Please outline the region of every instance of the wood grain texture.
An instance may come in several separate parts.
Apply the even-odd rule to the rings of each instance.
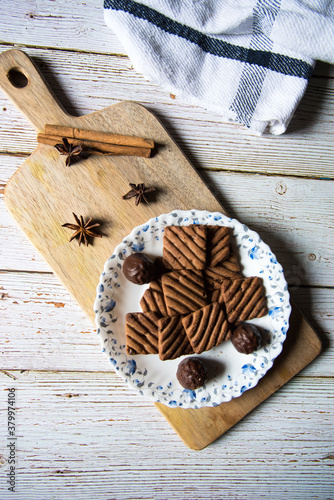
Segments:
[[[326,180],[245,174],[233,172],[214,172],[210,171],[201,173],[205,181],[231,215],[241,221],[260,234],[263,239],[270,247],[283,267],[287,281],[292,286],[334,286],[333,266],[334,258],[334,246],[327,243],[334,238],[334,228],[332,222],[334,207],[332,182]],[[32,247],[30,252],[27,237],[19,229],[3,203],[3,197],[0,193],[0,270],[26,270],[48,272],[52,270]],[[0,181],[4,190],[6,183],[25,159],[7,155],[0,156]]]
[[[241,396],[219,406],[214,409],[207,407],[196,410],[190,409],[186,410],[180,409],[176,415],[172,409],[160,403],[156,405],[179,435],[186,445],[195,450],[201,450],[227,431],[243,418],[259,404],[269,397],[318,356],[322,349],[321,341],[315,334],[313,329],[308,323],[297,307],[293,305],[290,321],[290,326],[287,339],[284,343],[283,351],[274,363],[274,365],[253,389],[247,391]]]
[[[199,453],[186,448],[162,416],[153,406],[124,384],[116,374],[101,373],[10,371],[8,375],[0,372],[0,383],[3,388],[15,387],[17,391],[19,432],[18,437],[18,455],[20,460],[16,495],[6,491],[4,473],[8,466],[5,450],[0,450],[0,485],[2,499],[39,500],[79,499],[156,500],[199,500],[232,498],[238,500],[268,500],[268,490],[274,500],[281,500],[283,495],[297,500],[330,498],[333,481],[331,470],[333,463],[333,452],[329,436],[334,402],[333,398],[323,399],[322,394],[332,392],[330,379],[322,379],[297,377],[220,439]],[[7,390],[0,392],[0,418],[4,421]],[[6,438],[6,426],[0,426],[0,442]]]
[[[18,493],[7,492],[5,479],[8,468],[6,448],[0,446],[0,497],[5,500],[57,500],[69,497],[80,500],[178,499],[260,500],[289,498],[298,500],[331,498],[334,486],[331,471],[333,463],[333,347],[333,266],[326,249],[332,237],[328,232],[333,218],[333,206],[322,199],[329,200],[332,182],[318,179],[333,178],[334,65],[319,63],[286,134],[279,137],[256,137],[240,126],[223,123],[219,116],[183,102],[180,98],[152,84],[134,70],[120,43],[103,21],[102,1],[1,0],[0,52],[18,46],[32,56],[65,109],[76,116],[89,113],[126,99],[139,101],[156,114],[229,212],[255,229],[273,246],[284,266],[294,300],[321,334],[325,347],[319,358],[210,446],[198,453],[186,447],[156,408],[125,385],[124,381],[109,371],[109,362],[101,355],[93,327],[15,223],[0,201],[0,268],[6,271],[0,274],[0,369],[18,368],[11,373],[17,378],[19,408],[18,421],[20,433]],[[15,171],[37,146],[35,131],[0,90],[0,192]],[[0,422],[6,422],[6,391],[0,391]],[[282,196],[275,192],[275,185],[282,180],[289,188]],[[1,388],[14,380],[0,371]],[[0,442],[4,443],[6,425],[0,425]],[[29,372],[24,370],[40,364],[43,371]],[[289,262],[289,246],[293,253]]]
[[[132,228],[161,213],[169,213],[173,208],[186,209],[200,206],[204,209],[215,211],[221,208],[219,204],[156,118],[140,105],[130,102],[119,103],[99,112],[77,118],[67,115],[58,107],[36,72],[28,57],[19,51],[8,51],[0,56],[1,71],[0,84],[24,114],[28,116],[37,130],[43,130],[45,123],[66,124],[76,127],[144,137],[154,140],[158,150],[150,159],[130,157],[91,157],[71,168],[66,168],[62,157],[51,147],[41,144],[6,185],[5,200],[11,214],[60,279],[70,291],[89,317],[94,320],[93,304],[96,296],[96,287],[105,262],[117,244],[131,232]],[[60,226],[72,219],[71,212],[101,221],[105,237],[86,248],[68,244],[68,232]],[[157,187],[158,193],[154,202],[148,206],[141,204],[135,209],[131,201],[122,201],[121,196],[126,193],[131,182],[136,184],[140,182]],[[17,65],[29,78],[29,85],[22,91],[11,86],[6,77],[9,69]],[[65,204],[63,200],[71,200],[71,204]],[[32,95],[29,103],[29,90]]]
[[[44,370],[75,371],[110,372],[112,368],[108,359],[101,351],[100,341],[95,328],[69,293],[52,273],[22,272],[0,272],[0,314],[3,326],[0,345],[1,361],[0,368],[6,370]],[[333,375],[334,357],[334,346],[331,341],[334,334],[334,318],[332,311],[334,300],[334,288],[314,288],[293,286],[291,290],[293,300],[320,334],[325,347],[318,361],[308,366],[303,372],[303,376],[314,377],[327,377]]]
[[[122,54],[124,50],[118,39],[105,24],[103,14],[103,2],[74,0],[69,4],[65,1],[51,3],[47,0],[35,1],[28,0],[23,6],[21,0],[1,0],[1,8],[4,13],[11,12],[11,16],[4,16],[1,28],[1,38],[3,42],[32,46],[51,47],[83,52],[110,53],[110,52]],[[67,32],[64,37],[64,28]]]
[[[93,114],[77,118],[69,116],[60,108],[29,58],[22,51],[6,51],[0,55],[0,85],[38,131],[43,130],[46,123],[56,124],[148,138],[158,145],[158,151],[151,159],[114,157],[89,157],[80,171],[80,184],[76,183],[77,169],[61,166],[61,159],[55,151],[44,145],[39,145],[33,154],[26,160],[7,185],[5,193],[5,201],[12,215],[89,317],[94,321],[93,308],[99,276],[112,248],[137,225],[144,222],[142,207],[135,211],[126,203],[120,207],[118,200],[121,185],[125,187],[130,182],[142,182],[151,186],[149,175],[153,176],[160,193],[153,207],[145,207],[147,218],[170,211],[175,207],[182,209],[198,207],[212,211],[225,211],[209,190],[155,117],[142,107],[130,102],[120,103]],[[227,430],[220,413],[225,404],[217,408],[206,408],[203,420],[198,412],[186,414],[198,431],[196,440],[190,425],[185,425],[178,408],[166,413],[164,405],[156,404],[188,446],[195,449],[202,449]],[[249,402],[247,393],[238,399],[238,405],[242,405],[242,411],[236,412],[234,407],[228,414],[233,425],[274,391],[319,355],[321,345],[315,333],[300,316],[295,327],[305,348],[305,352],[299,348],[300,363],[295,363],[296,371],[286,372],[279,382],[268,378],[267,391],[254,395],[260,391],[258,387],[253,390]],[[112,220],[113,227],[109,235],[88,248],[68,246],[60,229],[69,211],[104,222]],[[28,85],[19,89],[8,80],[8,75],[12,68],[18,68],[27,78]],[[214,434],[202,429],[207,422],[216,430]],[[70,200],[76,207],[69,209],[63,200]],[[83,213],[88,199],[90,214]],[[141,172],[141,179],[134,180]],[[118,130],[112,129],[117,123]]]
[[[140,102],[157,116],[190,161],[198,169],[230,170],[240,172],[275,174],[321,178],[334,178],[333,160],[334,146],[328,138],[332,130],[334,118],[334,79],[321,76],[312,78],[305,95],[292,120],[286,134],[279,136],[266,135],[259,137],[252,134],[240,125],[223,123],[220,116],[198,107],[187,105],[181,98],[173,96],[168,92],[149,82],[134,70],[128,58],[114,55],[94,54],[93,58],[85,52],[70,53],[65,59],[63,51],[28,47],[24,49],[36,62],[58,99],[70,114],[83,115],[126,99]],[[0,115],[3,125],[0,130],[0,150],[14,153],[18,151],[32,152],[36,146],[36,136],[27,125],[26,120],[8,101],[1,93],[0,98]],[[8,46],[0,44],[0,51],[8,50]]]

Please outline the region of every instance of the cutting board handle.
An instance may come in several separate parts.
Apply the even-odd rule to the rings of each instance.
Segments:
[[[43,77],[29,56],[22,51],[15,49],[0,53],[0,87],[32,124],[37,131],[42,132],[46,123],[70,125],[71,115],[67,114],[56,100]]]

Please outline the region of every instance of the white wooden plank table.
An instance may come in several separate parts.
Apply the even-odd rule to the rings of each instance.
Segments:
[[[95,329],[10,217],[3,202],[4,188],[10,177],[36,147],[36,134],[16,108],[0,92],[0,381],[0,499],[56,499],[157,499],[161,500],[240,499],[328,499],[334,497],[333,391],[334,215],[334,129],[334,68],[319,62],[305,95],[285,135],[278,137],[256,137],[240,126],[224,123],[219,116],[185,103],[149,82],[134,70],[118,40],[104,24],[102,3],[93,0],[65,2],[1,0],[0,52],[17,46],[28,53],[39,67],[59,100],[68,111],[79,115],[97,110],[124,99],[139,101],[155,113],[231,214],[261,234],[283,265],[293,299],[320,335],[325,348],[319,358],[226,434],[204,450],[197,452],[186,447],[151,402],[143,399],[110,370],[109,361],[102,355]],[[16,492],[8,491],[9,450],[7,446],[8,388],[16,388]]]

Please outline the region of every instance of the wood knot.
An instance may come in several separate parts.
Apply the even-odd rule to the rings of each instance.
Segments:
[[[277,194],[281,195],[285,194],[287,190],[287,186],[284,181],[281,181],[277,182],[275,191],[276,191]]]

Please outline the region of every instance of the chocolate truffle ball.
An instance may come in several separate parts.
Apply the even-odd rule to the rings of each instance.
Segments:
[[[246,354],[249,354],[258,349],[261,343],[261,335],[258,329],[255,325],[243,322],[236,327],[233,332],[232,339],[232,343],[238,352]]]
[[[179,382],[185,389],[194,390],[204,385],[207,380],[208,374],[207,369],[200,359],[194,357],[190,357],[182,360],[179,364],[177,369],[176,376]]]
[[[131,282],[135,284],[142,285],[148,283],[154,279],[155,271],[155,267],[153,262],[146,254],[140,253],[135,253],[125,258],[123,265],[123,272],[126,278]]]

